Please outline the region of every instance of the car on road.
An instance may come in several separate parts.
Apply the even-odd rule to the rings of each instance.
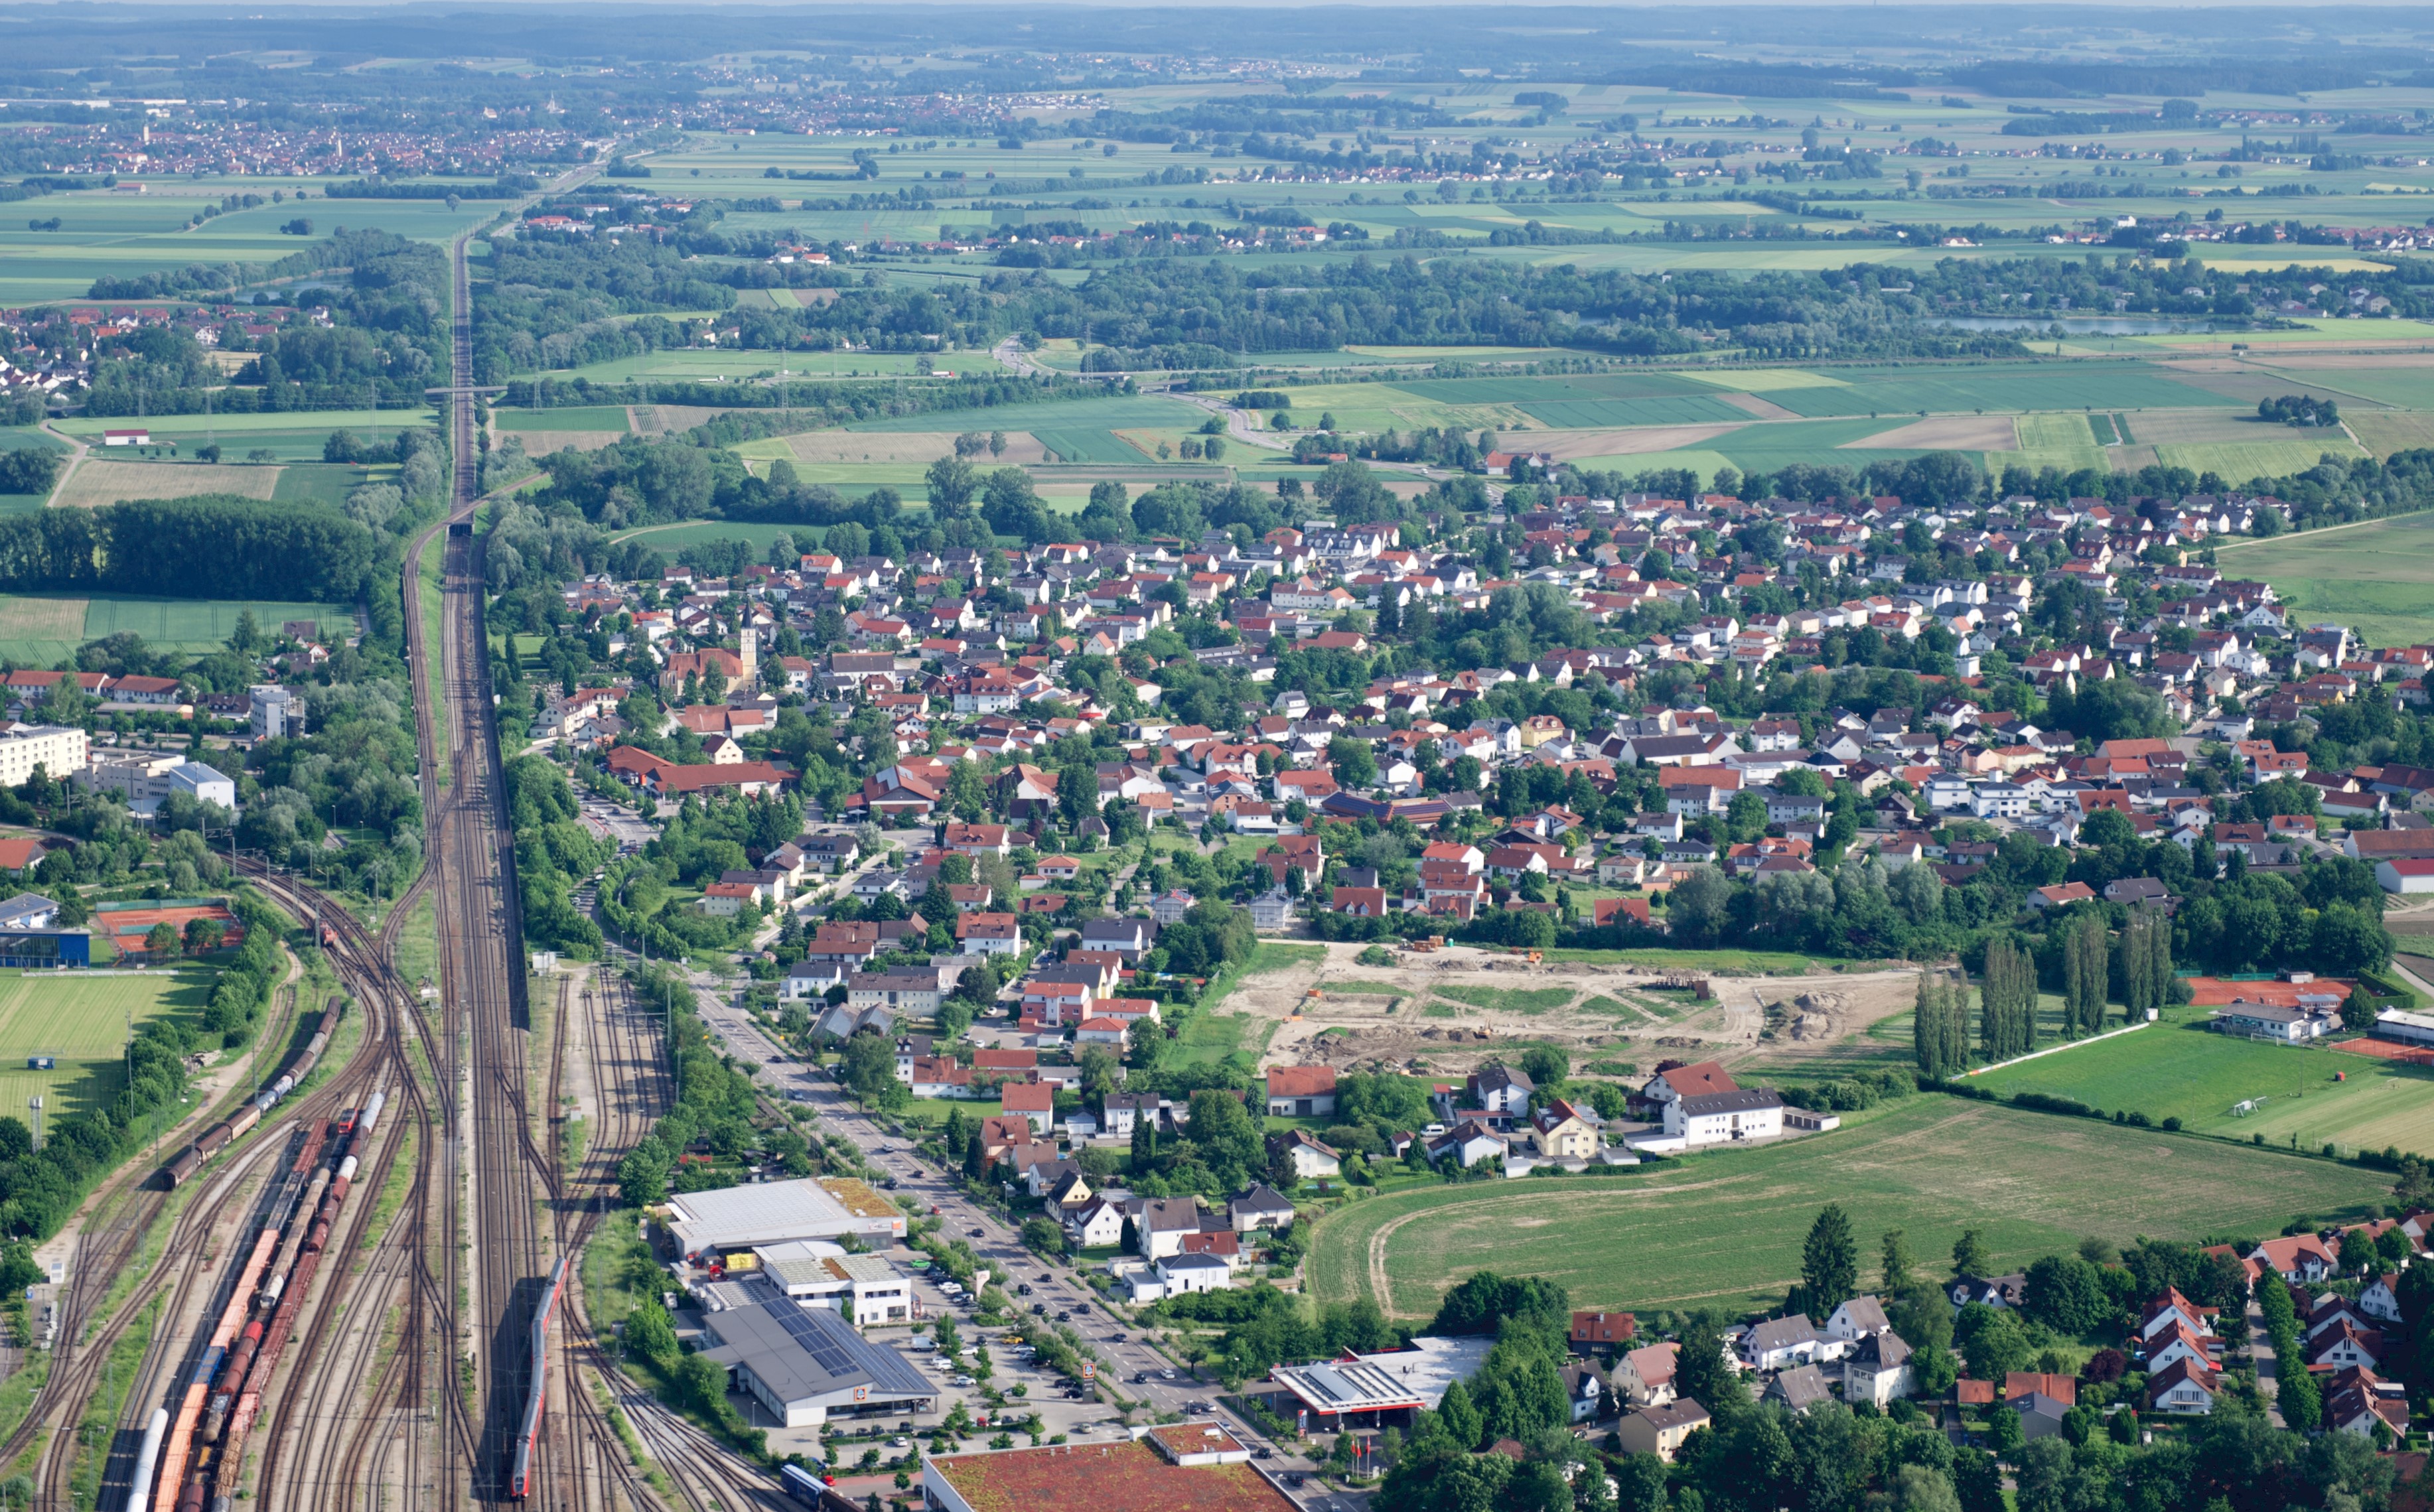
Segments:
[[[1034,1289],[1031,1284],[1027,1283],[1019,1283],[1016,1289],[1018,1296],[1028,1296],[1033,1294]]]
[[[1274,1450],[1266,1446],[1260,1446],[1253,1451],[1253,1458],[1260,1460],[1265,1460],[1274,1458]]]
[[[1120,1332],[1108,1335],[1108,1342],[1120,1345],[1129,1342],[1126,1334]]]
[[[1030,1311],[1036,1316],[1046,1316],[1047,1310],[1045,1303],[1034,1303]]]
[[[902,1450],[910,1447],[910,1441],[907,1437],[899,1436],[889,1439],[889,1447],[894,1449]]]
[[[1142,1385],[1149,1383],[1150,1377],[1148,1371],[1137,1371],[1132,1379],[1132,1384]]]
[[[968,1231],[968,1236],[976,1238],[986,1237],[986,1229],[975,1226]]]
[[[1071,1312],[1060,1310],[1054,1315],[1057,1321],[1062,1322],[1071,1321]]]
[[[900,1182],[895,1178],[889,1177],[882,1180],[881,1186],[886,1190],[894,1190],[899,1188]]]
[[[1159,1380],[1171,1382],[1176,1379],[1176,1372],[1172,1368],[1161,1368],[1158,1372]]]

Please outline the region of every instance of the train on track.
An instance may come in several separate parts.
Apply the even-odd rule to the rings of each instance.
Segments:
[[[265,1199],[259,1229],[231,1253],[242,1257],[222,1307],[173,1406],[155,1411],[138,1453],[129,1512],[230,1512],[236,1488],[234,1471],[244,1465],[245,1444],[278,1361],[290,1336],[386,1101],[386,1092],[375,1092],[362,1107],[305,1129],[296,1156]]]
[[[529,1332],[530,1368],[526,1395],[508,1481],[507,1499],[523,1501],[531,1495],[539,1438],[545,1407],[548,1381],[548,1331],[562,1295],[568,1262],[563,1255],[555,1264],[546,1289],[536,1306]]]
[[[211,1158],[229,1144],[255,1128],[270,1109],[295,1090],[317,1067],[334,1030],[343,1014],[346,998],[333,994],[325,1007],[315,1033],[274,1079],[238,1109],[235,1113],[206,1130],[195,1142],[163,1167],[161,1174],[165,1185],[173,1189],[192,1179]]]

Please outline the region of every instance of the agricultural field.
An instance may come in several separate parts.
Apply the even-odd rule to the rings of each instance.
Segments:
[[[2434,518],[2417,515],[2219,547],[2218,557],[2224,573],[2269,582],[2301,619],[2337,618],[2379,645],[2408,645],[2434,637]]]
[[[119,976],[47,972],[0,973],[0,1113],[26,1120],[28,1097],[44,1096],[46,1120],[105,1104],[123,1085],[121,1060],[130,1021],[146,1021],[171,1014],[198,1015],[207,1005],[212,972],[182,970]],[[39,1054],[57,1057],[54,1070],[28,1069],[27,1059]]]
[[[545,376],[562,379],[581,378],[596,383],[694,382],[722,382],[782,377],[823,380],[872,377],[910,377],[917,372],[913,355],[893,353],[741,350],[730,348],[671,348],[565,369],[551,369]],[[979,352],[951,358],[943,365],[994,371],[998,365]],[[796,291],[755,291],[746,294],[768,294]],[[531,378],[544,375],[526,372],[516,377]]]
[[[283,468],[262,466],[224,466],[203,463],[118,461],[95,455],[87,458],[66,473],[51,498],[54,508],[94,508],[126,501],[178,499],[218,493],[266,500],[273,497]]]
[[[1842,1130],[1755,1147],[1701,1153],[1647,1174],[1437,1187],[1354,1203],[1321,1218],[1310,1239],[1309,1288],[1322,1303],[1372,1298],[1395,1317],[1427,1317],[1451,1283],[1482,1267],[1543,1276],[1567,1287],[1577,1306],[1654,1309],[1719,1305],[1733,1311],[1775,1304],[1800,1273],[1801,1247],[1813,1210],[1829,1200],[1844,1206],[1865,1249],[1882,1231],[1900,1226],[1916,1254],[1942,1255],[1966,1226],[1980,1229],[1997,1268],[2015,1267],[2093,1234],[2122,1243],[2136,1235],[2186,1239],[2219,1232],[2276,1232],[2294,1216],[2354,1217],[2388,1194],[2389,1179],[2374,1172],[2291,1155],[1927,1095],[1846,1118]]]
[[[126,630],[141,635],[149,648],[200,654],[220,649],[234,632],[241,614],[249,609],[264,631],[274,636],[282,623],[293,620],[317,620],[327,637],[347,637],[358,631],[352,606],[293,602],[176,600],[122,596],[43,595],[0,595],[0,655],[24,666],[49,667],[72,658],[79,644]]]
[[[270,450],[276,463],[319,462],[329,434],[342,428],[367,443],[388,444],[401,429],[433,427],[437,422],[432,411],[393,409],[218,416],[191,415],[147,418],[138,423],[148,429],[159,450],[173,443],[183,451],[212,440],[221,446],[226,463],[240,462],[256,449]],[[103,432],[129,424],[123,419],[77,417],[56,422],[58,431],[94,447],[98,455]]]
[[[2405,1151],[2434,1155],[2434,1069],[2342,1053],[2320,1046],[2297,1047],[2226,1038],[2206,1028],[2206,1010],[2178,1009],[2151,1028],[1986,1074],[1973,1082],[2003,1096],[2028,1091],[2066,1097],[2104,1110],[2140,1111],[2155,1121],[2176,1116],[2191,1130],[2244,1139],[2262,1133],[2269,1145],[2315,1149],[2329,1142],[2349,1148],[2395,1147]]]
[[[306,239],[281,233],[279,226],[301,214],[324,236],[338,227],[388,229],[412,238],[442,243],[496,213],[498,206],[471,200],[451,212],[443,201],[311,200],[227,212],[190,228],[188,218],[227,193],[264,193],[261,179],[239,179],[220,187],[163,178],[138,196],[99,189],[45,195],[41,201],[42,218],[59,217],[59,230],[32,230],[22,216],[0,224],[0,306],[82,298],[97,277],[128,277],[200,263],[266,264],[297,251]]]

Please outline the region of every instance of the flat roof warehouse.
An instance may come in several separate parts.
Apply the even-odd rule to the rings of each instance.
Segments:
[[[833,1239],[848,1234],[868,1238],[902,1238],[906,1232],[905,1215],[862,1181],[828,1178],[758,1183],[676,1196],[669,1200],[669,1229],[686,1258],[719,1256],[791,1240]]]

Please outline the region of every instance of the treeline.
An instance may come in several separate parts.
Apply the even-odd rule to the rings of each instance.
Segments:
[[[231,598],[348,602],[364,595],[381,557],[375,538],[368,528],[321,505],[209,494],[190,499],[125,501],[91,510],[51,510],[0,518],[0,589],[91,588],[173,597],[188,597],[198,581]]]
[[[656,1012],[664,1012],[668,1034],[663,1049],[677,1090],[677,1102],[619,1164],[620,1192],[627,1205],[639,1208],[662,1203],[670,1194],[732,1185],[732,1176],[719,1174],[718,1162],[684,1159],[691,1153],[720,1154],[729,1161],[764,1148],[789,1176],[810,1175],[814,1168],[807,1141],[791,1128],[757,1128],[758,1098],[748,1075],[717,1050],[697,1012],[693,986],[682,975],[660,964],[643,962],[629,969],[630,992]]]
[[[219,1036],[222,1045],[232,1049],[249,1043],[259,1028],[262,1017],[285,972],[285,955],[280,944],[285,920],[250,892],[239,892],[231,908],[244,925],[244,937],[231,961],[219,974],[199,1024],[203,1033]]]
[[[1024,266],[949,288],[842,285],[835,298],[801,309],[737,311],[732,318],[746,349],[828,349],[848,341],[876,349],[929,350],[944,343],[984,348],[1011,333],[1074,339],[1122,353],[1260,353],[1367,344],[1561,346],[1636,357],[1690,351],[1728,339],[1759,357],[2022,355],[2014,333],[1953,330],[1935,323],[1945,314],[2043,315],[2122,306],[2129,312],[2252,320],[2259,304],[2301,297],[2320,275],[2303,267],[2268,275],[2212,272],[2186,259],[2140,262],[2100,253],[2085,259],[1948,260],[1927,268],[1875,266],[1736,275],[1693,269],[1663,275],[1453,259],[1312,259],[1290,268],[1253,268],[1230,258],[1090,257],[1091,276],[1076,287]],[[625,247],[517,242],[489,291],[480,345],[486,380],[668,336],[619,335],[608,322],[619,314],[730,306],[729,281],[771,273],[762,266],[706,272],[669,248],[628,239]],[[2402,316],[2434,313],[2434,288],[2389,272],[2343,278],[2386,297]],[[2117,231],[2123,248],[2144,251],[2196,224],[2182,216]],[[1560,245],[1578,233],[1528,224],[1504,234],[1505,242]],[[665,402],[699,402],[699,389],[676,384]]]
[[[804,380],[717,383],[664,382],[605,384],[581,378],[516,380],[507,383],[501,403],[519,408],[577,408],[597,405],[677,405],[788,411],[786,431],[892,416],[1100,398],[1128,389],[1059,377],[1047,379],[976,375],[952,379],[837,382]],[[777,431],[750,432],[705,432],[704,440],[723,446]],[[738,417],[735,426],[755,424]]]
[[[615,855],[614,844],[594,836],[582,822],[579,807],[564,772],[542,756],[526,754],[507,762],[504,770],[516,858],[524,938],[530,945],[590,957],[597,952],[603,940],[599,927],[574,904],[573,891]]]

